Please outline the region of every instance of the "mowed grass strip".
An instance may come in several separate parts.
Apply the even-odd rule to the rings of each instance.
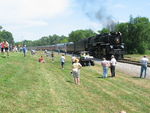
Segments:
[[[49,57],[45,57],[46,63],[42,64],[38,62],[38,59],[42,53],[38,53],[38,55],[31,56],[29,53],[27,57],[23,57],[22,53],[11,53],[9,57],[0,57],[0,71],[1,69],[0,78],[0,113],[117,113],[123,109],[129,113],[149,113],[150,109],[150,84],[149,79],[144,79],[134,78],[119,72],[117,72],[117,78],[112,78],[110,77],[105,79],[101,78],[102,74],[102,68],[99,64],[93,67],[83,67],[81,70],[81,85],[75,85],[72,77],[70,73],[71,71],[71,60],[70,56],[66,56],[65,70],[61,69],[60,62],[60,55],[55,54],[55,60],[53,63]]]

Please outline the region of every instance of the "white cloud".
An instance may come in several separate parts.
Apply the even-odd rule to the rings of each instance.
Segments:
[[[28,23],[35,25],[37,23],[37,25],[41,24],[41,19],[48,19],[56,16],[66,11],[69,5],[69,0],[0,0],[0,25],[2,21],[3,22],[16,23],[19,21],[29,21],[26,23],[30,24]],[[36,22],[32,23],[34,19]],[[44,24],[43,22],[42,25]]]
[[[70,0],[0,0],[0,25],[2,25],[4,29],[8,30],[9,31],[14,35],[14,39],[17,41],[19,41],[25,39],[29,39],[33,40],[37,38],[40,38],[43,34],[40,33],[42,28],[40,27],[44,27],[43,28],[48,26],[50,22],[48,22],[52,19],[65,13],[68,14],[69,10],[68,9],[70,6]],[[23,39],[21,38],[24,37]],[[44,32],[43,30],[42,32]]]

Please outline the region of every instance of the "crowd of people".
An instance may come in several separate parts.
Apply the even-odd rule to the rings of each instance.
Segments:
[[[0,49],[2,54],[8,53],[7,54],[8,57],[9,55],[9,51],[16,52],[18,52],[18,48],[20,52],[23,52],[25,58],[27,51],[26,45],[23,45],[23,47],[19,46],[21,47],[15,46],[10,45],[12,46],[10,46],[8,42],[5,40],[6,41],[2,41],[0,44]]]
[[[111,77],[115,77],[116,75],[116,70],[115,70],[117,62],[114,55],[112,55],[110,61],[106,60],[106,58],[103,58],[101,62],[101,64],[103,69],[103,73],[102,77],[105,78],[109,77],[108,76],[108,69],[110,69],[111,75]],[[72,58],[72,74],[74,78],[74,80],[76,84],[80,84],[80,70],[82,66],[79,62],[79,59],[74,56],[76,55],[73,55]],[[143,78],[141,77],[146,78],[147,70],[148,63],[149,61],[146,55],[145,54],[141,60],[140,61],[141,65],[140,76],[138,77]],[[9,44],[6,40],[0,43],[1,52],[3,55],[6,51],[8,57],[9,55]],[[21,51],[23,52],[23,56],[26,57],[27,52],[27,48],[26,45],[22,45],[24,46],[22,47],[17,48],[16,46],[13,47],[13,51],[17,52],[19,48],[20,53]],[[66,51],[64,55],[63,53],[60,59],[61,68],[64,69],[65,61],[65,59]],[[47,57],[50,56],[51,56],[52,62],[54,62],[54,53],[52,50],[51,54],[46,50],[45,49],[45,53]],[[42,56],[37,60],[41,63],[45,63],[44,57]],[[31,50],[31,54],[33,55],[37,52],[35,50]],[[81,56],[82,58],[82,55]]]
[[[115,77],[116,73],[115,75],[115,69],[117,62],[113,54],[111,57],[111,59],[112,60],[108,61],[104,58],[103,59],[101,63],[101,64],[103,68],[103,78],[107,78],[108,76],[108,70],[110,67],[111,77]],[[147,72],[148,63],[149,61],[146,55],[144,55],[142,59],[140,61],[141,65],[140,78],[145,78],[146,78]],[[144,73],[144,77],[143,76]]]

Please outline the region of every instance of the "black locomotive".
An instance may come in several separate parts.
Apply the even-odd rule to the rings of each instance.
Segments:
[[[67,44],[67,52],[74,53],[80,53],[80,51],[88,51],[90,55],[95,57],[98,58],[107,57],[105,58],[110,59],[111,57],[111,55],[116,55],[114,56],[118,59],[122,59],[124,54],[124,43],[122,41],[122,34],[119,32],[110,32],[112,33],[99,34],[95,36],[80,40],[80,41],[73,43],[71,43]]]

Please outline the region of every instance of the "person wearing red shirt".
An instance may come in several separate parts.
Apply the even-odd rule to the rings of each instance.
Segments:
[[[9,44],[5,39],[4,44],[4,48],[6,53],[7,51],[7,56],[9,56]]]
[[[1,51],[3,54],[4,50],[4,42],[1,42],[0,46],[1,44]]]
[[[40,64],[41,63],[45,63],[45,61],[42,55],[39,59]]]

